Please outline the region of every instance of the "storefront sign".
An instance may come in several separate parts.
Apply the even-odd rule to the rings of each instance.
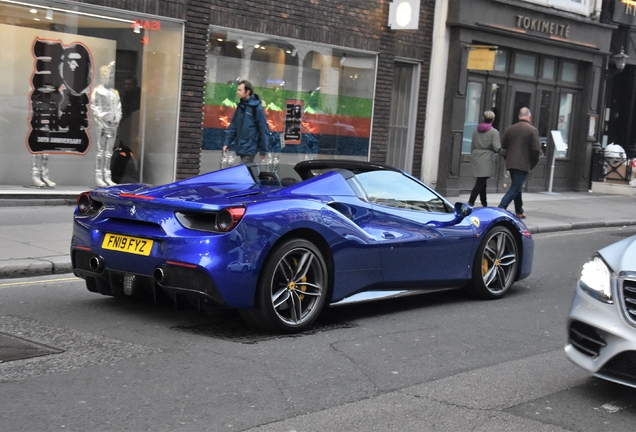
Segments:
[[[157,31],[161,30],[161,24],[159,21],[153,20],[152,21],[148,20],[135,20],[133,24],[132,23],[131,28],[133,28],[137,27],[144,30]]]
[[[615,0],[612,21],[619,23],[628,25],[632,26],[636,26],[636,0]]]
[[[560,23],[518,15],[516,17],[516,26],[523,29],[535,31],[548,34],[552,36],[556,36],[569,39],[570,25],[558,24]]]
[[[90,140],[87,131],[89,124],[89,98],[92,75],[92,59],[88,48],[80,42],[65,46],[58,40],[53,40],[36,38],[33,44],[32,54],[35,59],[32,77],[32,90],[30,94],[30,130],[27,140],[28,149],[32,153],[75,153],[84,154],[88,151]]]
[[[469,47],[467,69],[472,70],[481,70],[490,71],[494,70],[496,51],[490,47],[475,47],[473,48]]]
[[[285,127],[284,132],[284,140],[285,144],[300,144],[301,136],[301,121],[303,113],[304,103],[302,100],[295,100],[287,99],[286,102]]]

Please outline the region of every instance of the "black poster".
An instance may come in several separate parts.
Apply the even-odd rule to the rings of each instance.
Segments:
[[[60,41],[37,38],[33,45],[33,55],[35,59],[35,68],[32,78],[32,91],[30,95],[31,106],[29,123],[31,128],[27,141],[27,145],[31,153],[72,153],[85,154],[88,150],[91,141],[87,131],[89,124],[89,95],[92,77],[92,62],[89,50],[82,43],[75,43],[65,47]]]
[[[301,121],[303,112],[304,104],[302,100],[288,100],[286,102],[286,114],[285,119],[284,140],[286,144],[300,144],[301,134]]]

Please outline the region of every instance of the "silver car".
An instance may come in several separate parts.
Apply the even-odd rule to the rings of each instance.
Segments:
[[[571,361],[600,378],[636,388],[636,236],[632,236],[600,250],[583,266],[567,321],[568,338],[565,348],[566,355]]]

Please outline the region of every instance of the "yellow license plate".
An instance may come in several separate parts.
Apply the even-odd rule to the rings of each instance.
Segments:
[[[106,233],[101,248],[106,249],[147,256],[150,254],[153,244],[153,240],[122,235]]]

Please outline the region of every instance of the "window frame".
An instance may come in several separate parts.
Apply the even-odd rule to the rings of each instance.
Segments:
[[[578,1],[574,0],[521,0],[526,2],[540,5],[570,12],[587,16],[591,15],[590,14],[590,4],[589,0],[582,0]]]

